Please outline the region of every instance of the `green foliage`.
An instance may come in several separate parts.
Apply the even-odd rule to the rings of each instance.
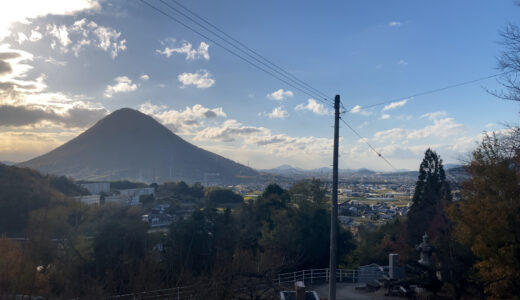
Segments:
[[[264,249],[271,248],[274,252],[279,254],[291,269],[323,268],[328,265],[329,257],[330,231],[330,212],[324,209],[317,209],[308,207],[305,209],[299,209],[291,207],[284,209],[278,209],[272,212],[270,223],[265,222],[262,231],[262,237],[259,242]],[[351,233],[338,227],[338,257],[342,258],[354,248]]]
[[[207,201],[212,204],[214,205],[230,203],[242,203],[244,198],[240,195],[235,193],[231,190],[230,189],[218,188],[208,188],[210,189],[206,189],[205,196]]]
[[[443,213],[438,208],[451,201],[451,192],[446,177],[442,163],[442,159],[431,149],[427,149],[423,160],[420,166],[418,179],[416,185],[411,207],[408,216],[407,228],[409,241],[412,245],[421,241],[421,236],[430,229],[433,220],[437,212]]]
[[[408,261],[408,245],[405,241],[406,237],[406,229],[405,224],[402,219],[398,218],[379,227],[371,229],[369,228],[363,228],[359,231],[358,244],[356,249],[349,258],[348,262],[352,266],[356,266],[367,265],[373,263],[384,265],[388,263],[388,253],[399,253],[401,261]]]
[[[473,266],[477,272],[478,278],[483,284],[487,297],[491,299],[518,299],[520,275],[520,164],[520,128],[512,128],[508,135],[501,136],[487,135],[479,147],[473,152],[471,163],[466,167],[471,177],[463,186],[462,194],[464,200],[451,206],[448,211],[450,219],[455,225],[454,236],[456,241],[470,248],[476,259]]]
[[[183,181],[178,182],[166,182],[158,186],[157,193],[159,198],[164,199],[171,201],[193,201],[197,202],[204,197],[204,187],[200,183],[196,183],[190,186]]]
[[[94,240],[93,246],[95,267],[98,279],[108,284],[107,289],[117,292],[125,292],[129,290],[136,279],[135,276],[139,269],[140,263],[145,257],[147,249],[147,228],[146,224],[138,220],[124,219],[122,220],[114,220],[106,223]]]
[[[0,233],[5,233],[11,236],[24,236],[24,232],[28,222],[31,211],[46,207],[64,204],[69,201],[62,193],[53,187],[48,177],[42,176],[38,172],[28,169],[2,165],[0,163]]]
[[[291,187],[289,191],[291,195],[291,201],[297,203],[310,202],[317,206],[321,206],[325,205],[326,201],[326,191],[322,184],[320,180],[314,178],[310,181],[304,180],[297,182]]]
[[[388,253],[399,253],[401,262],[406,263],[416,261],[418,256],[413,247],[420,242],[425,232],[429,233],[434,244],[440,245],[442,237],[449,233],[449,225],[446,220],[443,209],[451,200],[451,193],[440,157],[432,149],[427,149],[424,158],[421,162],[411,208],[406,218],[399,218],[380,227],[373,229],[364,229],[360,231],[358,248],[350,258],[350,263],[354,265],[362,265],[374,262],[381,264],[388,263]],[[449,246],[443,245],[443,249],[453,249],[453,243]],[[443,261],[448,265],[448,261]]]
[[[122,180],[120,181],[114,181],[110,182],[110,188],[113,189],[131,189],[148,187],[145,183],[139,182],[135,182],[126,180]]]
[[[164,258],[168,271],[167,278],[174,278],[178,276],[183,272],[189,273],[195,276],[210,272],[214,266],[218,259],[227,260],[231,259],[234,250],[236,246],[233,222],[229,209],[223,214],[219,214],[213,209],[207,208],[203,210],[194,212],[192,216],[187,220],[176,223],[171,226],[170,231],[165,244]]]
[[[64,176],[46,175],[49,181],[51,186],[65,195],[71,197],[85,195],[89,195],[89,191],[76,184],[70,179]]]
[[[19,245],[0,239],[0,276],[8,268],[12,271],[7,281],[9,291],[20,293],[35,293],[51,298],[73,298],[98,299],[110,294],[164,288],[180,284],[191,284],[200,280],[208,281],[234,277],[238,274],[255,274],[260,277],[282,271],[291,271],[306,268],[322,268],[328,265],[330,229],[330,212],[311,201],[305,201],[295,206],[290,193],[277,185],[269,185],[257,200],[244,203],[242,197],[226,189],[208,189],[206,206],[197,210],[186,220],[179,220],[172,224],[167,233],[148,232],[147,224],[141,221],[142,208],[111,204],[87,206],[79,202],[70,200],[50,186],[49,179],[29,170],[16,168],[10,171],[10,176],[0,177],[0,181],[13,186],[18,198],[27,203],[25,210],[10,210],[10,212],[26,212],[25,223],[19,225],[28,238],[21,252]],[[200,184],[190,186],[184,183],[168,183],[159,186],[158,190],[173,192],[183,197],[202,197],[204,190]],[[339,228],[339,264],[344,262],[345,255],[353,249],[353,239],[350,233]],[[234,210],[216,211],[214,203],[231,202],[239,203]],[[6,201],[1,201],[0,205],[7,209]],[[41,187],[32,191],[26,189],[34,186]],[[7,291],[0,284],[0,293]],[[42,271],[34,272],[38,265]],[[18,175],[11,181],[13,172]],[[16,186],[16,180],[22,183]]]

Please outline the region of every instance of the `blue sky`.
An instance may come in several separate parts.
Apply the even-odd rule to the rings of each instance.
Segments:
[[[332,116],[329,108],[305,94],[277,80],[230,54],[212,42],[184,28],[138,1],[111,1],[73,0],[41,2],[19,1],[3,5],[0,26],[0,160],[22,161],[44,153],[76,136],[108,113],[123,107],[131,107],[151,115],[181,137],[201,147],[256,168],[270,168],[285,163],[304,168],[328,166],[332,160]],[[504,128],[503,122],[518,124],[518,104],[497,99],[484,90],[501,88],[492,79],[424,96],[397,101],[391,105],[362,109],[366,106],[497,73],[496,58],[501,52],[499,32],[507,23],[518,20],[520,8],[511,1],[225,1],[177,0],[229,34],[306,82],[331,96],[340,93],[343,104],[354,111],[343,117],[398,169],[417,169],[425,149],[432,146],[448,163],[456,163],[474,149],[483,131],[498,131]],[[340,167],[392,170],[347,128],[341,127]],[[150,0],[152,4],[167,10],[161,2]]]

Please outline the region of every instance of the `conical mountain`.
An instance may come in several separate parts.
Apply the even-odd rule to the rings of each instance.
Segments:
[[[259,174],[250,168],[190,144],[175,134],[151,117],[133,109],[123,108],[112,113],[96,123],[93,127],[61,146],[43,155],[19,164],[45,173],[70,176],[76,179],[93,180],[118,180],[123,179],[138,180],[147,182],[177,180],[183,180],[187,182],[201,182],[234,183],[253,178]]]

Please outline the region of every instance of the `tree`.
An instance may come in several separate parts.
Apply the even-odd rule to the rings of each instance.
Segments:
[[[408,214],[407,229],[410,244],[418,243],[425,232],[429,230],[436,215],[442,214],[442,206],[446,203],[451,201],[451,192],[440,157],[432,149],[427,149],[419,170],[419,173],[412,201],[412,205]]]
[[[210,203],[215,205],[233,203],[239,203],[243,202],[243,197],[240,195],[235,193],[231,190],[230,189],[218,188],[211,188],[206,190],[206,200]]]
[[[312,203],[317,206],[323,206],[326,200],[326,191],[321,181],[318,179],[313,178],[311,181],[306,180],[302,180],[296,183],[291,187],[289,191],[291,195],[291,201],[301,204],[308,202]]]
[[[14,294],[22,293],[31,294],[47,294],[48,279],[45,275],[38,272],[35,265],[27,258],[19,242],[9,240],[4,236],[0,236],[0,299],[8,299],[12,298]]]
[[[330,245],[330,211],[319,207],[320,200],[315,202],[316,197],[323,198],[320,181],[314,180],[305,184],[299,182],[298,186],[304,190],[311,191],[307,200],[300,202],[298,206],[289,205],[283,206],[279,204],[290,201],[287,192],[277,185],[272,185],[267,188],[259,202],[260,207],[267,209],[268,213],[262,214],[266,216],[262,221],[262,233],[259,242],[262,248],[272,252],[283,258],[285,270],[291,270],[311,268],[321,268],[327,266],[329,259],[329,249],[320,245]],[[346,254],[354,248],[352,235],[338,225],[338,257],[342,260]]]
[[[502,99],[516,101],[520,101],[520,77],[518,76],[520,71],[520,29],[516,24],[509,23],[501,33],[502,41],[501,43],[504,49],[498,59],[498,68],[504,73],[499,77],[499,81],[505,90],[503,91],[489,91],[494,95]]]
[[[129,291],[137,283],[136,276],[139,272],[140,264],[146,255],[147,247],[147,228],[145,224],[139,220],[124,219],[122,220],[113,220],[106,223],[94,240],[93,249],[96,270],[98,277],[104,284],[106,289],[115,292],[122,292]]]
[[[163,258],[166,264],[167,276],[170,280],[174,279],[178,280],[182,277],[209,275],[218,261],[222,265],[229,264],[236,246],[234,222],[231,216],[230,210],[225,210],[224,214],[220,214],[213,208],[207,206],[202,210],[197,210],[186,220],[182,220],[172,224],[165,245],[165,249]]]
[[[455,225],[454,235],[457,241],[469,247],[477,259],[474,267],[478,275],[478,279],[482,281],[486,295],[491,299],[518,299],[520,292],[520,239],[520,128],[512,128],[509,134],[499,136],[494,134],[486,136],[479,147],[472,154],[472,159],[467,168],[470,178],[463,186],[462,195],[464,200],[450,206],[449,217]]]

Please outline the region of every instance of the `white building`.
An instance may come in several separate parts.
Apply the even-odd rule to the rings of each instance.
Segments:
[[[110,191],[110,183],[108,182],[100,182],[96,183],[92,183],[78,184],[82,187],[86,189],[93,195],[98,195],[101,193],[109,193]]]
[[[138,205],[140,196],[154,195],[155,191],[156,190],[152,187],[149,187],[145,188],[141,188],[131,189],[119,190],[119,195],[120,201],[126,202],[130,205]]]

